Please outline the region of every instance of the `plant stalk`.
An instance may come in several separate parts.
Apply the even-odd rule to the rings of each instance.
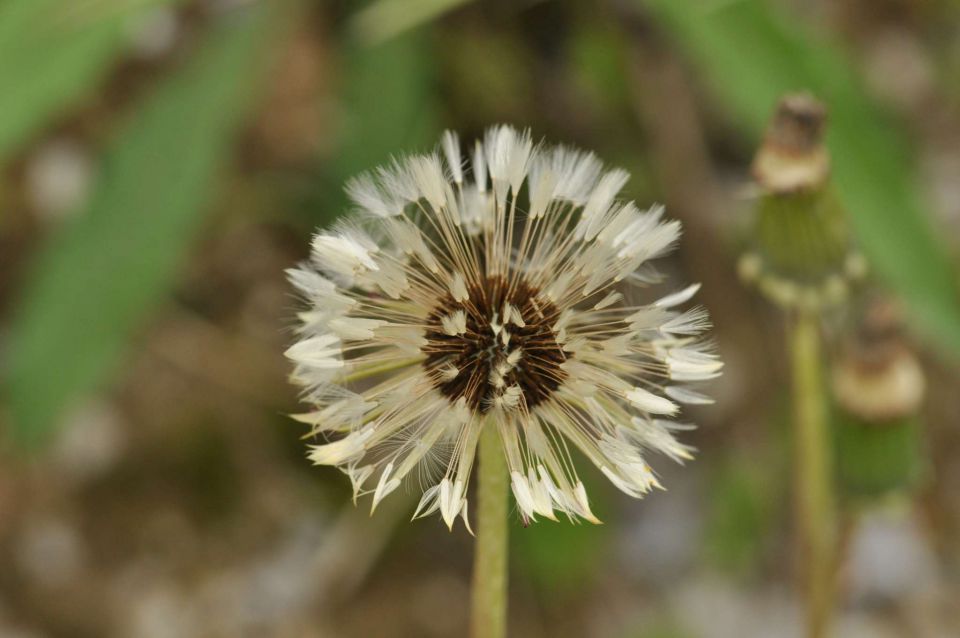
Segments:
[[[472,589],[471,638],[504,638],[506,633],[508,532],[508,472],[498,430],[495,423],[487,421],[480,436],[479,446],[477,532]]]
[[[822,374],[821,349],[818,316],[813,312],[799,311],[789,334],[791,355],[794,413],[794,461],[797,527],[799,535],[801,575],[806,605],[808,638],[823,638],[828,635],[835,584],[837,519],[831,469],[832,447],[828,429]]]

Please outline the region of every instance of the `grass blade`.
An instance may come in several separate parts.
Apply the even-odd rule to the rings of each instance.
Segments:
[[[55,236],[40,254],[24,294],[11,334],[10,400],[14,437],[25,444],[42,441],[64,409],[84,394],[95,389],[116,364],[126,344],[169,289],[182,256],[200,226],[218,174],[262,70],[265,45],[275,20],[263,4],[222,19],[186,65],[163,83],[119,133],[107,156],[87,210]]]
[[[128,40],[127,27],[131,18],[149,8],[172,0],[110,0],[98,2],[73,2],[69,0],[8,0],[0,4],[0,86],[4,87],[0,110],[0,162],[16,150],[37,130],[96,86],[97,80],[109,67]]]

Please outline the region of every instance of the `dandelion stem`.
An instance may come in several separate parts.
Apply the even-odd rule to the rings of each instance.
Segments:
[[[803,587],[805,593],[808,634],[809,638],[822,638],[827,635],[833,600],[836,548],[836,514],[830,467],[832,454],[824,401],[818,318],[814,312],[799,311],[791,328],[789,337],[792,363],[792,385],[794,408],[794,465],[797,506],[796,515],[800,543]]]
[[[508,474],[505,458],[496,424],[488,420],[480,436],[479,450],[477,532],[473,578],[471,632],[472,638],[503,638],[506,634],[508,531],[507,521],[508,510]]]

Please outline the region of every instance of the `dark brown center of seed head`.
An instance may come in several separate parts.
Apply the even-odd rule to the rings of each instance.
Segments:
[[[536,289],[521,281],[511,284],[503,277],[490,277],[481,285],[467,285],[468,298],[459,302],[450,294],[445,296],[427,317],[426,344],[423,349],[427,356],[424,366],[438,390],[454,402],[465,396],[468,407],[485,413],[499,402],[504,405],[524,405],[530,409],[545,400],[567,377],[560,365],[567,357],[558,343],[552,327],[559,318],[559,310]],[[462,310],[465,319],[458,324],[455,317]]]

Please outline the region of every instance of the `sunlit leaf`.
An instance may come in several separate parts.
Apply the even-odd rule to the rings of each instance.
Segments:
[[[41,441],[67,406],[84,394],[95,389],[116,364],[127,343],[168,289],[185,251],[201,225],[219,173],[262,70],[265,50],[276,23],[273,10],[262,4],[221,18],[185,66],[163,82],[120,130],[108,152],[88,207],[43,249],[26,284],[11,334],[10,403],[14,419],[14,435],[25,443]]]
[[[835,179],[859,239],[877,274],[908,303],[916,326],[955,354],[960,356],[960,295],[946,250],[933,231],[912,174],[909,155],[899,130],[863,90],[863,82],[839,48],[821,38],[813,38],[797,18],[783,14],[771,3],[749,0],[710,2],[691,0],[648,0],[643,3],[675,37],[705,74],[705,78],[735,119],[756,142],[779,97],[788,91],[809,90],[827,103],[830,109],[829,144],[833,158]]]

